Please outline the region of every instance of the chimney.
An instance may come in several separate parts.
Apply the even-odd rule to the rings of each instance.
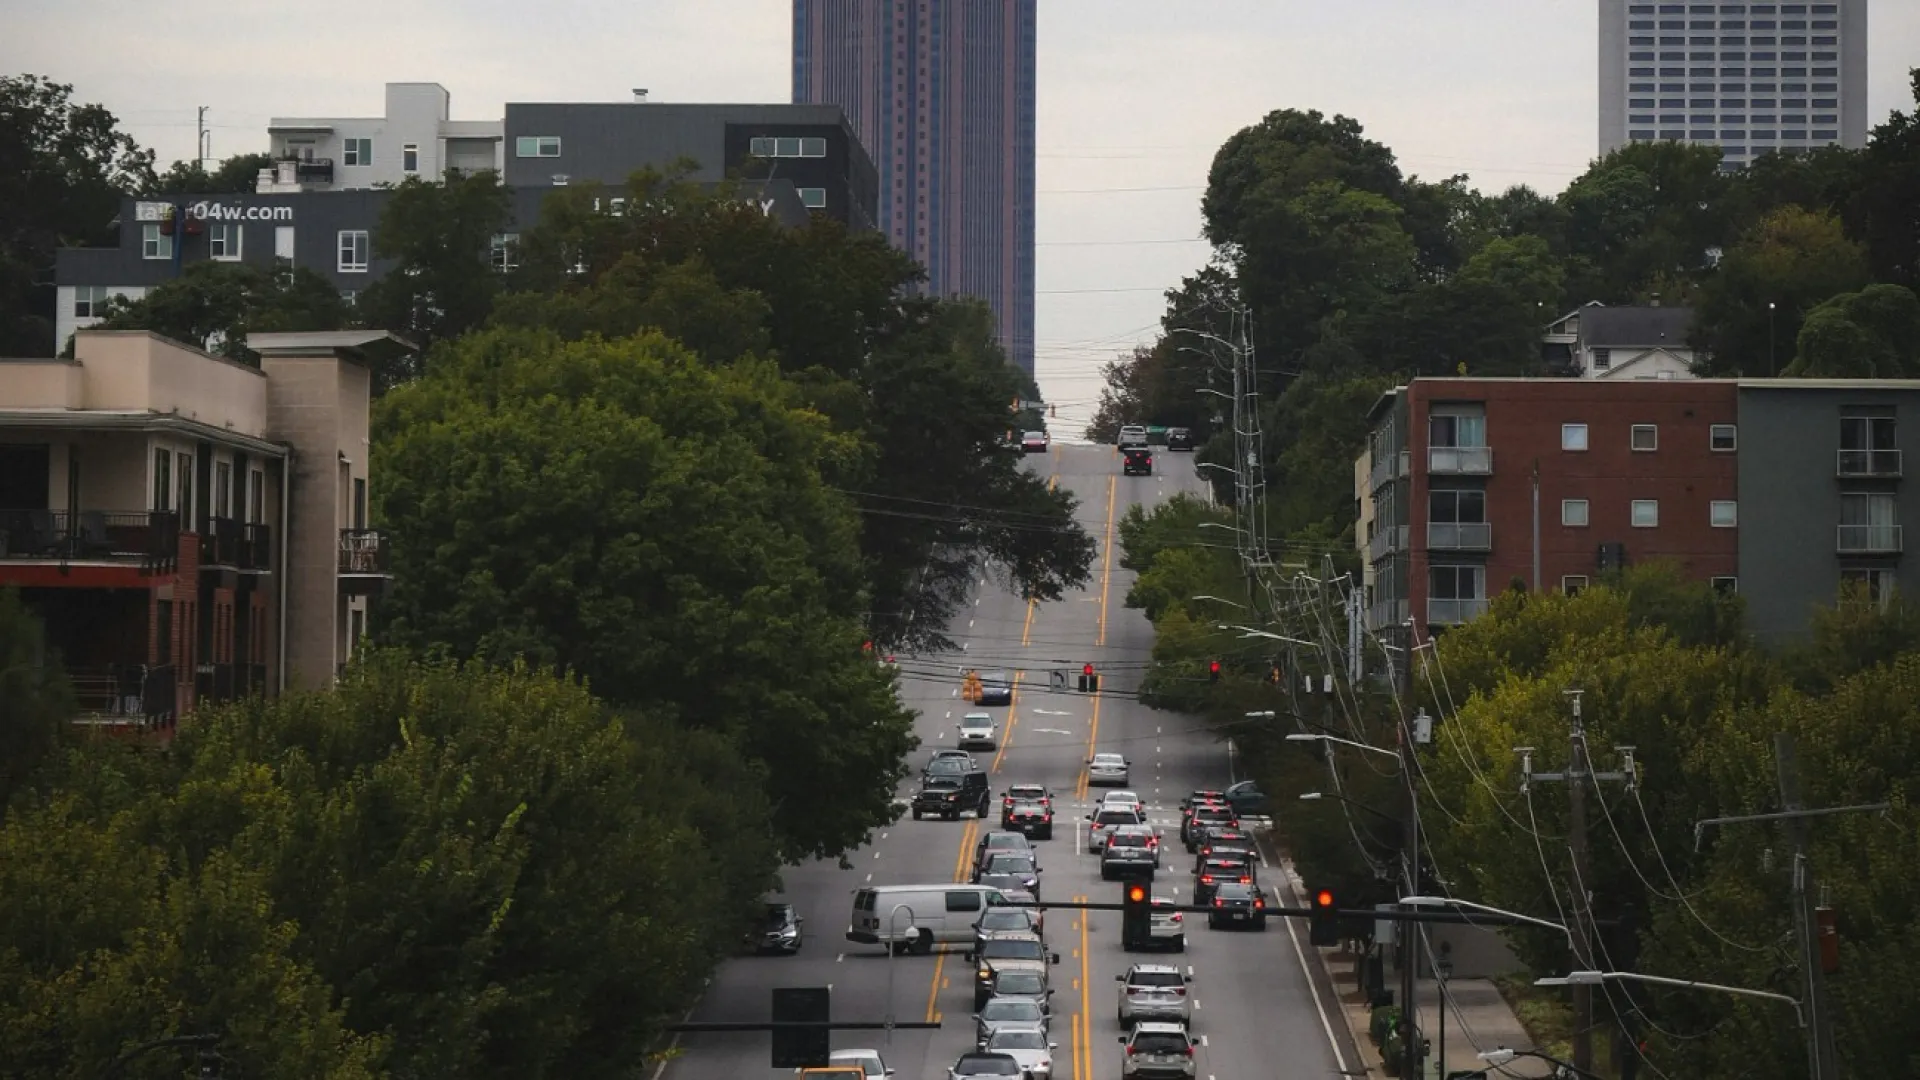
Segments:
[[[637,104],[642,103],[646,103],[648,98],[648,89],[644,88],[634,88],[631,90],[633,102]]]

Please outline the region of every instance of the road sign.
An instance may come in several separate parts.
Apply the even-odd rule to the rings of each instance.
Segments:
[[[772,1067],[778,1069],[830,1065],[830,1034],[827,1025],[831,1021],[830,987],[772,988],[772,1018],[777,1023],[802,1023],[820,1025],[797,1028],[775,1028],[772,1040]]]

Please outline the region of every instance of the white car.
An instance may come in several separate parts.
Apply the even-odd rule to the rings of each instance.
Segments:
[[[1130,780],[1129,761],[1120,753],[1095,753],[1087,763],[1088,784],[1093,785],[1112,785],[1125,786]]]
[[[984,712],[970,712],[965,714],[958,726],[959,734],[958,745],[960,749],[979,748],[991,750],[997,746],[997,729],[993,716]]]
[[[1000,1027],[988,1039],[985,1050],[1011,1055],[1030,1080],[1051,1080],[1053,1073],[1051,1051],[1057,1048],[1057,1043],[1048,1041],[1048,1031],[1038,1026]]]
[[[1120,790],[1106,793],[1101,797],[1101,808],[1127,806],[1144,812],[1144,804],[1138,793],[1128,790]]]
[[[832,1051],[828,1064],[835,1066],[859,1066],[866,1078],[881,1078],[893,1075],[895,1070],[886,1066],[880,1052],[874,1049],[845,1049]]]

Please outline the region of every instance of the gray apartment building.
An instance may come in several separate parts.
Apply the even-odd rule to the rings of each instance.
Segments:
[[[588,184],[619,186],[640,168],[689,163],[696,182],[740,181],[740,192],[781,224],[799,227],[819,212],[858,230],[872,229],[877,218],[878,181],[873,164],[837,107],[824,105],[725,105],[653,103],[637,90],[632,102],[589,104],[508,104],[500,122],[449,120],[447,93],[436,84],[389,84],[385,118],[277,118],[269,126],[274,166],[263,171],[254,193],[123,200],[117,247],[61,249],[56,258],[56,347],[64,348],[76,330],[96,324],[109,296],[136,297],[179,274],[188,262],[210,260],[272,265],[278,259],[321,273],[345,294],[355,294],[391,268],[374,255],[374,234],[391,185],[412,176],[437,178],[449,170],[497,170],[512,190],[514,224],[498,238],[496,257],[505,262],[518,229],[537,222],[543,202],[555,188]],[[618,213],[617,197],[609,196],[607,211]]]
[[[1868,132],[1867,91],[1868,0],[1681,3],[1599,0],[1599,151],[1601,155],[1633,142],[1676,141],[1721,147],[1724,169],[1735,169],[1769,152],[1798,153],[1826,145],[1864,146]]]

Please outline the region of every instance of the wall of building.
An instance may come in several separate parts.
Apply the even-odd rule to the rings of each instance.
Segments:
[[[82,373],[83,409],[140,411],[171,415],[257,438],[266,435],[265,377],[255,368],[186,347],[146,331],[112,331],[86,330],[77,335],[76,348]]]

